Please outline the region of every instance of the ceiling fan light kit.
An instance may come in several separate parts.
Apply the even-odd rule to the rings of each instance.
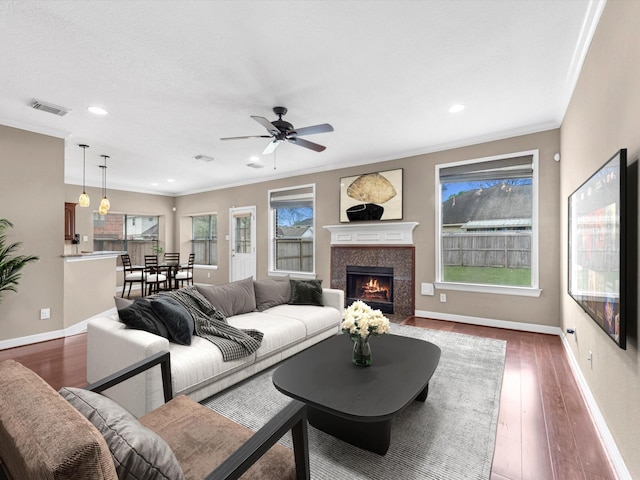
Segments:
[[[300,136],[331,132],[334,130],[332,126],[326,123],[297,129],[290,123],[281,118],[289,111],[284,107],[278,106],[273,108],[273,112],[278,116],[278,120],[270,121],[263,117],[257,116],[250,116],[266,129],[269,135],[258,135],[235,137],[229,137],[221,138],[221,140],[230,140],[254,138],[271,138],[270,142],[265,148],[261,154],[265,155],[273,153],[278,146],[284,141],[318,152],[324,151],[327,147],[298,137]]]

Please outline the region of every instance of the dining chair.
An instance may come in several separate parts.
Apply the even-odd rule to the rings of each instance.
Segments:
[[[157,255],[145,255],[145,269],[144,282],[148,285],[149,289],[148,294],[156,293],[160,291],[160,284],[164,284],[165,289],[167,285],[167,276],[161,273],[161,269],[158,263],[158,259]]]
[[[133,283],[140,283],[142,292],[144,293],[144,273],[142,267],[133,267],[131,261],[129,254],[122,254],[121,258],[123,266],[124,283],[123,284],[122,297],[124,297],[124,293],[126,289],[127,284],[129,284],[129,289],[127,295],[129,297]]]
[[[180,259],[180,253],[164,253],[164,263],[170,265],[179,265]]]
[[[166,268],[167,280],[170,289],[178,288],[178,282],[175,276],[180,269],[180,253],[165,253],[164,256],[162,267]]]
[[[193,276],[195,257],[195,253],[189,254],[189,258],[187,266],[181,268],[181,270],[176,274],[175,278],[176,282],[180,282],[180,287],[184,286],[185,282],[189,285],[193,285]]]

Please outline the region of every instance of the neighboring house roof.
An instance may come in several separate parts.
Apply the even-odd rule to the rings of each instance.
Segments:
[[[442,203],[442,225],[456,225],[461,226],[473,222],[522,219],[531,218],[532,194],[532,185],[515,185],[501,184],[485,189],[476,189],[448,199]],[[485,228],[496,228],[496,226],[488,227]]]
[[[295,225],[297,226],[282,227],[278,227],[277,236],[279,238],[307,238],[312,236],[312,227],[305,225]]]

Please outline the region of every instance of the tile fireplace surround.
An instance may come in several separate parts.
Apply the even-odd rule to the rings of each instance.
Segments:
[[[393,287],[394,295],[394,314],[389,317],[396,321],[400,321],[415,314],[415,247],[413,246],[412,231],[418,224],[413,222],[398,223],[326,226],[332,232],[331,261],[331,288],[341,289],[346,292],[346,276],[347,266],[393,267],[394,271]]]

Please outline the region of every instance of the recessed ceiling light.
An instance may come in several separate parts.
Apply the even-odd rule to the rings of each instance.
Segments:
[[[100,107],[95,106],[91,106],[87,108],[90,112],[98,115],[107,115],[108,113],[107,111]]]
[[[449,108],[449,112],[452,113],[456,113],[461,111],[465,109],[465,106],[461,104],[454,104]]]
[[[175,179],[167,179],[167,182],[171,183],[175,182]]]
[[[256,156],[252,156],[246,165],[249,167],[254,168],[263,168],[264,164],[260,158]]]
[[[155,182],[150,184],[152,185],[150,186],[158,186],[159,184]]]

